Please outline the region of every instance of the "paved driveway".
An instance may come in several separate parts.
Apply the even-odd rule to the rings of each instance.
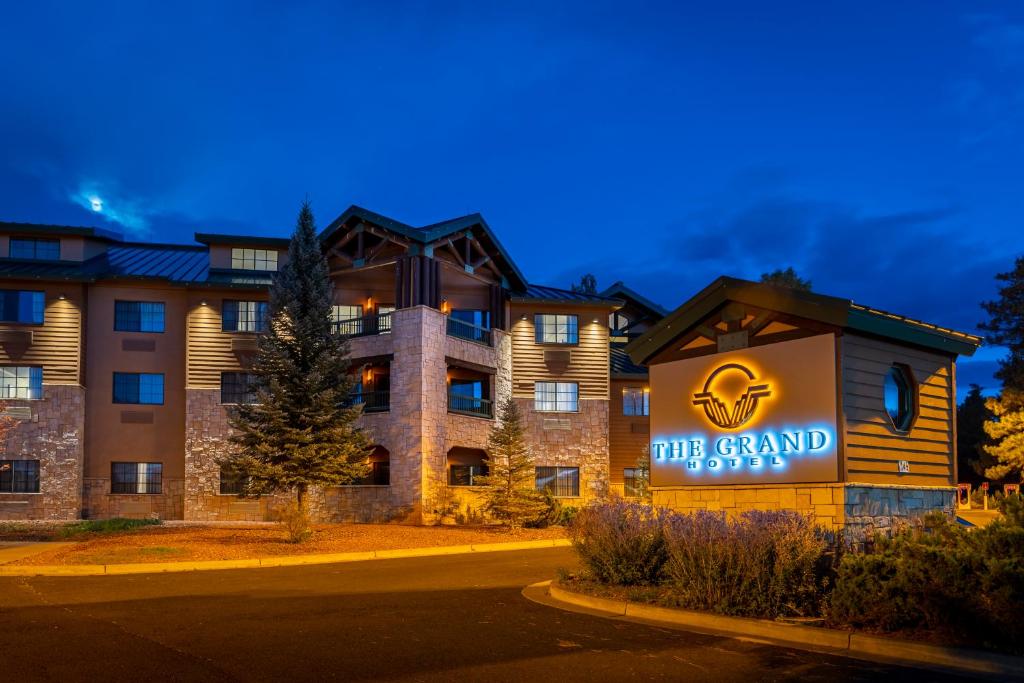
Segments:
[[[522,586],[552,577],[559,566],[573,565],[571,549],[553,549],[289,568],[199,572],[176,574],[66,578],[0,578],[0,681],[134,681],[275,680],[530,681],[539,682],[660,680],[743,681],[949,680],[935,674],[754,643],[655,628],[553,609],[527,601],[520,593]]]

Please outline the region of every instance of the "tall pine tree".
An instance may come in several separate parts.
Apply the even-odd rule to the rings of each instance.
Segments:
[[[996,375],[1004,384],[999,398],[988,399],[987,406],[995,418],[985,423],[985,431],[991,440],[990,444],[984,446],[984,451],[995,460],[996,464],[986,469],[986,477],[997,479],[1013,476],[1019,479],[1024,471],[1024,257],[1017,257],[1014,270],[996,275],[996,279],[1005,284],[1000,287],[997,301],[985,302],[981,305],[989,315],[989,320],[980,324],[980,328],[988,332],[988,341],[993,344],[1004,346],[1008,349],[1008,356],[1001,361]]]
[[[986,399],[982,394],[982,387],[971,383],[969,391],[957,411],[957,442],[958,476],[960,482],[969,482],[976,485],[984,479],[986,469],[996,463],[982,448],[988,441],[984,426],[993,417],[986,405]]]
[[[219,464],[246,479],[245,495],[255,495],[294,491],[300,517],[306,519],[307,493],[311,486],[333,486],[356,482],[368,473],[369,440],[355,424],[362,407],[350,405],[349,396],[356,380],[349,374],[348,349],[345,338],[332,333],[331,314],[333,288],[317,234],[310,205],[303,203],[289,248],[287,262],[282,265],[270,290],[269,329],[260,339],[254,366],[257,402],[237,406],[230,415],[233,449]]]
[[[488,441],[488,475],[479,479],[481,485],[485,486],[485,510],[495,518],[506,523],[514,530],[526,523],[537,519],[549,509],[544,495],[536,490],[534,465],[525,438],[521,415],[513,399],[508,398],[500,405],[498,422],[492,429]]]
[[[800,277],[792,266],[783,269],[777,269],[769,273],[764,273],[761,275],[760,282],[778,287],[783,287],[799,291],[810,292],[812,285],[811,281]]]

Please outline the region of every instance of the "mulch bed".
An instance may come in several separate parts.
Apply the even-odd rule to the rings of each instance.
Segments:
[[[316,526],[311,540],[301,544],[288,543],[284,532],[277,527],[241,528],[151,527],[121,533],[91,534],[70,539],[78,542],[75,546],[51,550],[11,563],[18,565],[98,564],[242,559],[304,554],[352,552],[565,538],[565,532],[562,528],[525,529],[513,534],[502,528],[490,527],[407,526],[396,525],[344,524]]]

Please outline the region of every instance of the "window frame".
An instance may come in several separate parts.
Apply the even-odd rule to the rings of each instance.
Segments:
[[[279,272],[280,251],[276,249],[247,247],[231,247],[231,270],[237,270],[263,272]],[[274,267],[267,267],[272,263]],[[259,267],[261,263],[265,267]],[[272,253],[273,258],[269,258]]]
[[[641,498],[640,493],[636,491],[637,481],[644,481],[649,479],[649,475],[643,475],[644,469],[639,467],[623,468],[623,498]]]
[[[43,384],[44,376],[44,366],[32,365],[0,365],[0,400],[42,400],[44,396]],[[15,370],[14,379],[15,395],[8,397],[6,381],[8,377],[8,370]],[[27,387],[18,386],[22,370],[25,370],[28,381]],[[18,390],[25,387],[29,395],[25,396],[18,395]],[[32,396],[35,391],[34,380],[38,376],[38,395]]]
[[[484,477],[489,475],[489,468],[487,464],[474,465],[458,463],[449,463],[448,468],[448,487],[466,488],[483,486],[482,484],[474,483],[474,478],[479,477]],[[454,479],[454,473],[456,469],[461,472],[468,469],[469,479],[469,483],[456,483]]]
[[[226,333],[251,334],[261,334],[267,332],[269,325],[269,302],[256,300],[223,299],[221,303],[221,331]],[[239,329],[239,323],[243,320],[241,304],[254,305],[252,312],[253,316],[248,316],[249,310],[244,311],[248,314],[244,318],[247,322],[251,320],[256,329]],[[229,305],[235,305],[235,310],[231,317],[235,324],[234,329],[227,327],[229,317],[226,313]],[[262,307],[263,312],[262,319],[259,313]]]
[[[164,405],[166,398],[166,383],[164,373],[127,372],[113,371],[112,403],[120,405]],[[160,377],[160,401],[143,401],[144,391],[143,378],[155,378]],[[118,381],[121,377],[121,389],[125,388],[125,380],[133,376],[137,378],[137,384],[135,391],[139,400],[126,400],[123,395],[121,399],[118,398]],[[145,395],[152,395],[152,386],[145,389]]]
[[[904,363],[895,362],[890,367],[883,378],[882,391],[882,410],[886,414],[890,427],[899,434],[908,434],[913,428],[919,416],[920,410],[918,384],[911,367]],[[890,379],[895,386],[897,394],[896,398],[897,404],[896,408],[897,416],[894,416],[889,404],[889,386]],[[898,420],[901,411],[905,411],[902,418]]]
[[[111,468],[110,491],[111,495],[162,495],[162,462],[115,461],[111,461]],[[115,475],[118,471],[118,466],[134,466],[134,468],[120,467],[122,472],[134,469],[134,475],[131,480],[117,481]],[[134,486],[135,490],[115,490],[116,487]],[[153,473],[148,468],[155,467],[155,490],[150,490],[154,485]],[[142,471],[142,466],[145,466],[144,480],[140,480],[139,476]],[[137,490],[141,487],[146,487],[144,491]]]
[[[123,332],[145,334],[162,334],[166,332],[166,302],[130,300],[115,300],[114,305],[114,331],[119,332]],[[138,306],[138,313],[139,329],[134,329],[119,327],[119,307],[128,306]],[[146,314],[142,311],[145,306],[159,307],[160,315],[160,329],[143,329],[143,322],[146,318]],[[131,313],[125,313],[126,317]]]
[[[650,408],[649,404],[650,398],[650,387],[625,386],[622,389],[622,412],[623,416],[632,417],[649,417],[650,413]],[[627,394],[632,393],[639,393],[642,397],[639,407],[641,412],[632,412],[626,408],[628,407],[635,411],[638,407],[635,399],[631,401],[627,399]]]
[[[56,238],[13,236],[9,238],[9,244],[8,257],[14,259],[38,261],[59,261],[61,252],[61,240]],[[32,256],[14,255],[15,243],[32,243]],[[56,245],[56,257],[43,257],[39,256],[39,248],[41,244],[52,245]]]
[[[535,466],[535,484],[536,490],[549,493],[553,498],[580,498],[580,466]],[[571,481],[569,489],[572,493],[560,493],[563,488],[560,482],[565,473]],[[545,479],[550,477],[554,486],[547,485],[541,486],[542,475]]]
[[[9,459],[0,461],[0,495],[32,495],[41,493],[41,465],[39,459]],[[34,483],[34,487],[30,490],[15,490],[15,484],[20,480],[16,470],[18,465],[34,465],[34,472],[26,476],[22,472],[21,481]],[[4,487],[9,485],[9,489]]]
[[[8,289],[3,287],[0,291],[0,324],[41,326],[45,324],[46,292],[42,290]],[[17,317],[12,319],[5,317],[7,307],[5,303],[9,292],[18,295],[18,301],[16,305],[17,311],[16,315],[20,315],[22,306],[20,295],[33,295],[29,306],[32,318],[28,320],[23,320]],[[38,311],[38,320],[34,317]]]
[[[579,413],[579,382],[564,382],[545,380],[539,380],[534,382],[534,411],[546,413]],[[570,409],[564,409],[560,407],[560,401],[559,396],[563,394],[561,388],[569,386],[574,387],[573,398],[573,403],[574,407]],[[544,398],[544,402],[554,401],[554,408],[541,408],[542,399],[540,397],[541,385],[554,385],[554,389],[550,394],[553,398]]]
[[[536,344],[551,346],[579,346],[579,314],[557,313],[534,313],[534,339]],[[555,340],[545,340],[548,326],[544,318],[554,318]],[[559,326],[563,324],[558,322],[558,318],[565,318],[565,327],[566,341],[558,341]]]

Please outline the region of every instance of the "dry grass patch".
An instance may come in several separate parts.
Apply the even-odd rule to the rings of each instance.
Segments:
[[[11,563],[22,565],[97,564],[244,559],[303,554],[354,552],[554,539],[565,538],[562,528],[524,529],[513,535],[501,528],[479,527],[437,527],[363,524],[317,525],[309,541],[301,544],[290,543],[285,533],[278,527],[246,528],[173,527],[159,526],[122,533],[110,533],[85,539],[74,546],[48,551]]]

